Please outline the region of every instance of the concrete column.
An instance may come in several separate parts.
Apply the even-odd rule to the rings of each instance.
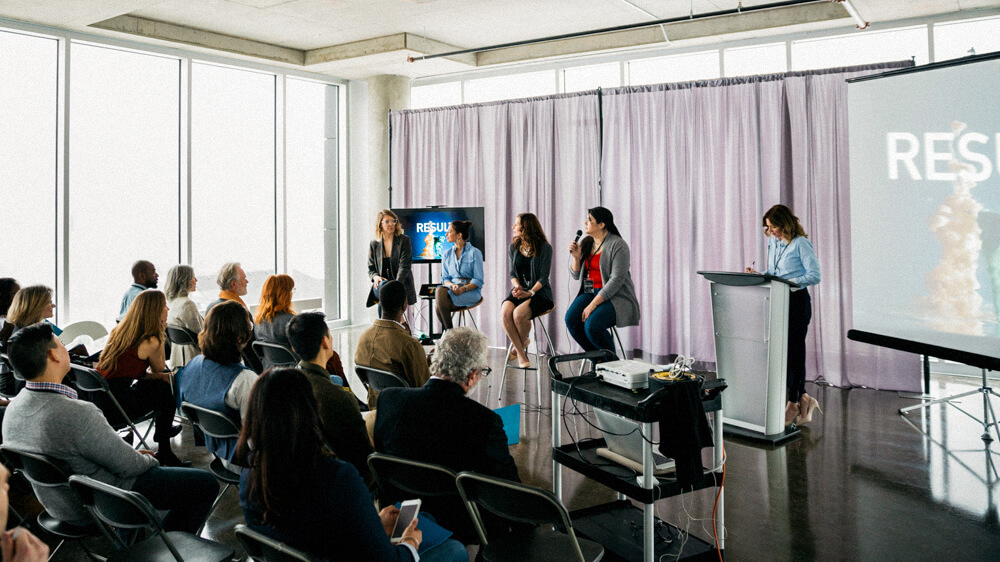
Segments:
[[[353,324],[367,324],[376,318],[375,307],[368,311],[364,306],[370,286],[367,275],[367,259],[368,243],[373,238],[375,218],[380,210],[389,207],[389,132],[388,111],[410,108],[410,77],[381,75],[362,81],[353,81],[349,88],[350,102],[349,115],[351,147],[351,172],[349,231],[351,296],[350,317]]]

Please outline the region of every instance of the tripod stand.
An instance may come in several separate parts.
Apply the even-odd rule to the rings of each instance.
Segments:
[[[994,439],[990,432],[991,426],[1000,439],[1000,425],[990,399],[991,396],[1000,396],[988,385],[987,376],[987,371],[984,367],[982,371],[982,384],[979,388],[952,396],[930,400],[920,404],[899,409],[899,414],[905,416],[911,411],[942,403],[950,405],[970,417],[983,427],[983,433],[980,438],[988,444]],[[981,420],[952,401],[973,395],[982,394],[983,398],[983,419]]]

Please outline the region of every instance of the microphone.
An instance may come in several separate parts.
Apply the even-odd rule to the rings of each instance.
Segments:
[[[578,243],[579,240],[583,233],[582,234],[582,230],[578,230],[576,233],[576,236],[574,240],[574,243]]]

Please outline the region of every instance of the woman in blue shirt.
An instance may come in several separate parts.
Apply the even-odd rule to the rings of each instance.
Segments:
[[[820,269],[813,246],[798,219],[787,206],[778,204],[772,207],[764,214],[763,223],[768,240],[766,273],[795,283],[800,287],[791,289],[789,304],[787,356],[787,399],[785,421],[787,425],[795,422],[800,425],[811,422],[813,412],[819,408],[817,400],[805,393],[806,357],[805,340],[812,314],[811,299],[807,286],[819,284],[821,278]],[[748,272],[756,272],[751,268],[747,268]]]
[[[468,244],[472,224],[471,221],[453,221],[446,233],[446,240],[454,244],[453,248],[446,251],[442,257],[442,270],[441,285],[435,291],[435,312],[442,325],[442,330],[453,328],[452,315],[456,309],[473,306],[482,300],[481,290],[484,280],[482,251]]]

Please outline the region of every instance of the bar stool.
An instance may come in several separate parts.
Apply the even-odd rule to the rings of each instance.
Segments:
[[[498,404],[502,402],[503,396],[502,391],[507,370],[512,369],[521,370],[525,371],[525,382],[522,393],[526,394],[526,381],[527,371],[536,370],[536,388],[540,405],[541,401],[541,357],[539,331],[545,336],[547,347],[547,352],[546,356],[551,356],[553,353],[551,342],[543,323],[540,319],[553,311],[554,307],[531,319],[531,323],[536,335],[536,350],[535,355],[536,363],[536,367],[523,367],[512,365],[506,359],[510,354],[513,349],[512,341],[508,346],[505,357],[505,364],[498,392]]]
[[[478,302],[472,305],[467,307],[453,309],[455,310],[453,311],[458,313],[458,319],[457,326],[463,326],[465,321],[466,312],[476,308],[482,304],[484,299],[482,298]],[[478,327],[474,318],[470,311],[468,316],[471,320],[474,327],[478,330]]]
[[[627,358],[624,347],[622,343],[619,335],[615,326],[612,326],[610,329],[613,336],[615,342],[617,342],[618,350],[614,349],[610,350],[618,354],[620,351],[619,359],[623,360]],[[581,361],[580,369],[578,375],[578,376],[582,376],[584,374],[585,370],[586,361]]]

